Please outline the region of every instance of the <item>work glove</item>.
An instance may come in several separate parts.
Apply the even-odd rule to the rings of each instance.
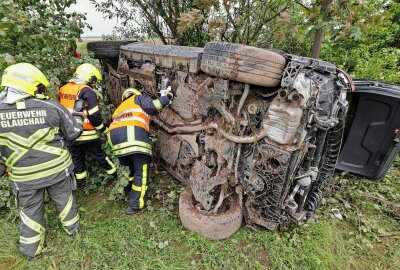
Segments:
[[[169,86],[165,88],[160,91],[160,96],[166,96],[171,100],[172,100],[174,96],[172,92],[171,86]]]
[[[169,103],[164,107],[166,107],[172,104],[172,100],[174,97],[173,93],[172,92],[171,86],[169,86],[165,88],[160,91],[160,95],[161,97],[166,96],[168,97]]]
[[[73,112],[72,115],[75,120],[81,125],[83,126],[84,119],[83,114],[82,112]]]

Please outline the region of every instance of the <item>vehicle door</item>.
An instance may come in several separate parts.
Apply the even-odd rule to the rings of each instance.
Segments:
[[[400,147],[399,141],[400,133],[400,86],[371,80],[354,80],[355,91],[349,94],[350,107],[346,123],[344,138],[340,155],[336,165],[336,169],[347,172],[376,181],[382,179],[386,174],[399,153]]]

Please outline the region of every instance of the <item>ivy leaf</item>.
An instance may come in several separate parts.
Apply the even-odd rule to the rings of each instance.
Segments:
[[[350,34],[350,38],[355,39],[353,40],[357,41],[361,39],[362,32],[360,27],[356,26],[351,30]]]
[[[10,65],[16,63],[16,62],[13,56],[7,53],[6,52],[3,56],[4,59],[8,65]]]

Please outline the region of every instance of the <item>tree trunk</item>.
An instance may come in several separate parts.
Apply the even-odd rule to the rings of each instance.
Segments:
[[[314,58],[319,58],[321,46],[322,44],[324,34],[323,29],[318,29],[315,34],[313,43],[311,53],[311,57]]]
[[[321,46],[322,44],[324,34],[324,30],[322,28],[318,28],[315,34],[311,52],[311,57],[314,58],[319,58]],[[320,6],[320,11],[323,15],[323,21],[325,22],[329,20],[329,13],[328,15],[329,8],[332,3],[333,0],[323,0],[320,2],[321,8]]]

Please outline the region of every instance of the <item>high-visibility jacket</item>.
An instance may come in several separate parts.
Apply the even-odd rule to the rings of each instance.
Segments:
[[[67,84],[60,88],[59,94],[60,98],[60,104],[67,108],[72,114],[74,110],[75,101],[79,99],[89,99],[82,97],[84,92],[90,92],[89,98],[94,100],[87,100],[89,104],[89,108],[83,110],[84,121],[83,122],[83,132],[76,142],[83,142],[98,139],[99,135],[96,130],[100,131],[104,131],[105,127],[102,121],[98,106],[97,97],[96,95],[90,86],[83,84],[78,84],[71,82]]]
[[[27,98],[12,104],[5,103],[5,99],[0,99],[0,147],[1,161],[6,167],[10,167],[12,171],[8,173],[10,178],[15,184],[16,188],[22,190],[43,188],[58,182],[66,178],[72,172],[73,168],[71,157],[66,145],[66,140],[72,141],[78,137],[82,131],[81,125],[76,122],[68,111],[57,103],[46,100],[34,98]]]
[[[142,153],[152,155],[152,149],[149,136],[149,115],[154,115],[170,103],[169,98],[165,96],[153,100],[148,96],[140,95],[138,96],[132,96],[125,100],[120,105],[115,111],[113,115],[113,121],[109,128],[109,143],[115,156],[123,156],[135,153]]]

